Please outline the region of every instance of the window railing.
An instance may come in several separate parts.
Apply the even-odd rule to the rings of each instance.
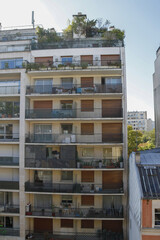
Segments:
[[[19,133],[6,133],[2,134],[1,132],[0,137],[0,142],[15,142],[19,141]]]
[[[91,158],[93,159],[87,159],[75,160],[77,159],[68,162],[59,158],[52,157],[48,157],[48,158],[39,159],[31,158],[25,158],[25,167],[38,168],[97,168],[123,168],[123,161],[117,158],[101,159],[102,160]]]
[[[62,218],[60,217],[67,218],[74,218],[72,217],[81,218],[123,218],[123,210],[122,206],[119,208],[92,208],[80,208],[62,207],[54,207],[54,208],[50,206],[42,208],[43,207],[35,207],[31,206],[31,208],[29,212],[26,210],[26,215],[39,216],[50,216],[57,217]]]
[[[75,94],[84,94],[103,93],[122,93],[122,85],[121,83],[117,83],[113,84],[109,83],[111,84],[101,84],[87,85],[87,83],[85,87],[85,85],[78,84],[52,85],[31,85],[26,87],[26,93],[27,95],[34,94]]]
[[[5,59],[3,60],[4,59],[0,60],[0,69],[16,69],[23,68],[25,67],[25,63],[23,63],[23,59]]]
[[[9,95],[16,94],[20,94],[20,86],[0,86],[0,95],[1,95],[5,94],[4,95],[8,94]]]
[[[1,155],[0,160],[0,166],[18,166],[19,164],[19,157],[12,157],[6,156],[2,157]]]
[[[67,144],[80,143],[122,143],[123,141],[123,135],[121,134],[106,134],[102,133],[98,134],[83,134],[85,135],[79,134],[73,134],[75,133],[67,134],[49,134],[51,133],[45,134],[45,133],[43,134],[27,134],[26,137],[26,143],[63,143]]]
[[[19,211],[19,205],[3,204],[5,205],[0,205],[0,212],[3,213],[17,213],[18,215]]]
[[[19,189],[19,182],[17,181],[1,181],[0,179],[0,189],[4,189],[17,190]]]
[[[81,70],[85,70],[85,69],[93,71],[96,70],[96,71],[99,69],[121,69],[121,60],[88,60],[84,61],[74,61],[67,63],[64,64],[62,61],[58,61],[52,62],[54,61],[42,62],[30,62],[32,63],[27,62],[26,67],[26,71],[57,71],[57,70],[61,71],[65,70],[67,71],[71,70],[71,71],[75,70],[76,71]]]
[[[5,227],[7,228],[3,227],[0,227],[0,236],[19,236],[20,234],[20,230],[19,229],[9,228]]]
[[[122,230],[120,233],[112,231],[108,229],[109,230],[97,230],[97,232],[95,233],[82,233],[76,232],[78,233],[73,232],[69,232],[67,233],[63,232],[59,232],[53,231],[55,232],[47,231],[49,232],[44,231],[40,231],[26,230],[26,239],[43,240],[47,239],[66,240],[106,240],[104,239],[111,240],[123,240],[123,235]]]
[[[32,183],[28,181],[28,182],[25,183],[25,191],[30,192],[45,192],[64,193],[77,193],[104,194],[114,194],[123,193],[123,185],[119,184],[118,185],[113,183],[112,186],[108,184],[103,185],[101,184],[97,184],[75,183],[45,183],[42,181]]]
[[[44,118],[42,119],[49,118],[90,118],[120,118],[123,116],[123,112],[122,108],[94,108],[92,112],[91,109],[87,109],[82,108],[84,109],[27,109],[26,112],[26,116],[27,120],[29,118]]]

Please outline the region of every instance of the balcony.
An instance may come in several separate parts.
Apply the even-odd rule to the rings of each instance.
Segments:
[[[61,143],[68,144],[83,143],[81,144],[88,143],[97,143],[95,144],[102,143],[122,143],[123,141],[123,135],[121,134],[103,134],[99,133],[91,135],[73,134],[49,134],[51,133],[45,134],[45,133],[43,134],[27,134],[26,137],[26,143]]]
[[[13,95],[20,94],[20,86],[0,86],[0,95]]]
[[[99,194],[122,194],[123,192],[123,186],[120,184],[114,186],[114,182],[112,185],[113,185],[111,190],[111,186],[106,184],[103,186],[102,184],[98,184],[74,183],[44,183],[43,181],[31,183],[29,181],[25,183],[25,191],[28,192],[42,192],[61,193],[77,193]]]
[[[87,86],[77,84],[59,85],[37,85],[39,86],[34,85],[30,85],[26,87],[26,93],[27,95],[36,94],[84,94],[103,93],[122,93],[122,84],[120,83],[117,83],[113,84],[103,84],[105,85],[99,84],[95,84],[92,86]]]
[[[29,119],[33,119],[40,118],[44,119],[49,118],[53,119],[66,118],[122,118],[123,114],[122,108],[108,108],[106,109],[96,108],[91,111],[90,109],[85,109],[85,111],[80,109],[27,109],[26,112],[26,118]]]
[[[9,190],[19,190],[19,182],[17,181],[1,181],[0,179],[0,189]]]
[[[54,158],[44,158],[43,160],[41,159],[29,158],[25,158],[25,167],[32,168],[76,168],[74,169],[85,168],[101,169],[112,168],[123,168],[123,162],[116,158],[104,159],[93,159],[95,158],[89,159],[84,159],[72,161],[66,161],[58,157],[59,158],[52,157]]]
[[[6,133],[2,134],[1,132],[0,137],[0,142],[18,142],[19,140],[19,133]]]
[[[0,157],[0,166],[18,166],[19,164],[19,157],[15,157],[3,156],[5,157]]]
[[[9,228],[0,227],[0,236],[19,236],[20,234],[20,230],[19,229]]]
[[[12,214],[10,213],[17,214],[19,213],[19,205],[3,204],[5,205],[0,205],[0,213],[7,213]]]
[[[86,61],[73,61],[69,63],[63,64],[63,62],[61,61],[57,62],[59,61],[54,62],[52,61],[36,63],[34,62],[31,63],[27,62],[26,65],[26,69],[27,73],[29,71],[74,71],[76,72],[78,70],[82,71],[83,70],[88,70],[92,71],[112,69],[121,69],[121,60],[93,60],[88,62]]]
[[[30,211],[28,213],[26,210],[26,215],[39,216],[46,216],[58,218],[95,218],[123,218],[123,209],[122,207],[118,209],[112,209],[88,208],[75,208],[65,207],[61,208],[57,207],[52,208],[52,207],[39,208],[37,207],[31,207]]]
[[[49,239],[64,240],[102,240],[108,239],[106,240],[123,240],[123,234],[110,231],[103,230],[98,230],[97,233],[78,233],[70,232],[66,233],[62,232],[55,232],[57,231],[51,232],[47,232],[47,233],[43,231],[41,232],[36,232],[31,230],[27,230],[29,231],[26,231],[26,239],[43,240],[45,240],[47,235],[48,240]]]
[[[13,69],[17,69],[24,68],[25,66],[25,61],[24,63],[22,58],[16,58],[14,59],[1,59],[0,62],[0,68],[1,70],[6,69],[4,70]]]

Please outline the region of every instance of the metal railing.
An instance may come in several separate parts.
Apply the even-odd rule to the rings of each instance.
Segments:
[[[31,49],[30,44],[18,44],[14,45],[10,46],[12,45],[1,45],[0,48],[0,53],[11,52],[21,52],[30,51]]]
[[[15,157],[3,156],[5,157],[1,156],[0,159],[0,166],[18,166],[19,164],[19,157]]]
[[[49,134],[51,133],[45,134],[45,133],[43,134],[26,134],[26,143],[63,143],[67,144],[74,143],[122,143],[123,141],[123,135],[121,134],[108,134],[100,133],[87,135],[77,134],[71,133],[73,134]]]
[[[36,118],[58,118],[120,118],[124,115],[123,114],[122,108],[98,108],[90,109],[84,108],[82,109],[27,109],[26,112],[26,116],[27,120],[29,118],[33,119]]]
[[[120,162],[120,160],[116,158],[104,159],[86,159],[85,161],[85,159],[70,161],[68,162],[61,159],[61,158],[50,157],[48,158],[41,159],[29,158],[25,158],[25,167],[38,168],[97,168],[123,168],[123,161]]]
[[[76,39],[68,40],[62,38],[61,40],[57,42],[47,43],[48,42],[40,43],[33,43],[31,44],[32,48],[32,50],[43,49],[57,49],[74,48],[88,48],[111,47],[120,47],[124,46],[123,40],[113,39],[115,40],[110,40],[104,39],[99,36],[97,38],[93,37],[95,38]]]
[[[19,133],[6,133],[2,134],[1,132],[0,137],[0,142],[15,142],[19,141]]]
[[[112,208],[77,208],[63,207],[65,208],[56,207],[52,208],[51,206],[42,208],[43,207],[35,207],[31,206],[31,208],[29,212],[26,211],[26,215],[39,216],[44,216],[68,218],[110,218],[123,218],[123,209],[121,205],[121,208],[116,208],[118,209]]]
[[[18,213],[19,213],[19,205],[3,204],[5,205],[0,205],[0,212],[3,213],[15,213],[13,214]]]
[[[123,233],[119,233],[107,230],[98,230],[97,233],[89,233],[69,232],[67,233],[63,232],[59,232],[53,231],[55,232],[47,231],[40,231],[26,230],[26,239],[43,240],[47,239],[64,240],[123,240]]]
[[[0,68],[1,70],[6,69],[17,69],[26,68],[26,63],[27,65],[26,61],[23,61],[23,59],[18,59],[19,58],[15,59],[10,59],[0,60]]]
[[[16,94],[20,94],[20,86],[0,86],[0,95],[1,95],[5,94],[4,95],[8,94],[9,95]]]
[[[4,189],[17,190],[19,189],[19,182],[17,181],[1,181],[0,179],[0,189]]]
[[[32,183],[28,181],[28,182],[25,183],[25,191],[38,192],[45,192],[64,193],[88,193],[93,194],[91,193],[98,194],[110,194],[123,193],[123,187],[120,182],[118,185],[113,183],[112,186],[110,185],[105,184],[104,187],[102,184],[98,184],[74,183],[45,183],[42,181]]]
[[[26,93],[27,95],[34,94],[87,94],[92,93],[90,94],[97,93],[122,93],[122,85],[121,83],[118,83],[114,84],[102,84],[86,85],[77,84],[73,84],[49,85],[28,85],[26,88]]]
[[[19,229],[9,228],[0,227],[0,236],[19,236],[20,234],[20,230]]]
[[[20,117],[19,108],[20,107],[16,108],[12,107],[14,108],[9,109],[9,110],[6,108],[5,108],[2,110],[0,110],[0,118],[19,118]]]
[[[87,69],[92,71],[100,69],[102,70],[109,69],[121,69],[121,60],[86,60],[84,61],[74,61],[63,63],[63,61],[58,61],[52,62],[54,61],[42,62],[27,62],[26,67],[26,71],[57,71],[57,70],[61,71],[66,70],[66,71],[71,70],[71,71],[75,70],[75,71],[79,70],[83,70]]]

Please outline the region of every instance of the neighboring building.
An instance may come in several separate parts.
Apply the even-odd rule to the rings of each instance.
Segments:
[[[160,46],[157,50],[156,55],[156,59],[154,63],[155,71],[153,75],[153,81],[154,97],[154,104],[155,120],[155,131],[156,143],[156,147],[160,147],[160,109],[159,105],[160,101]]]
[[[108,41],[98,37],[91,39],[73,39],[73,41],[61,41],[49,45],[45,44],[39,45],[30,40],[19,30],[13,38],[12,32],[0,31],[0,36],[6,36],[0,40],[0,184],[0,239],[7,240],[13,239],[17,240],[32,239],[73,239],[74,235],[81,239],[108,239],[127,240],[127,131],[125,50],[122,41]],[[36,38],[32,29],[28,30],[28,34]],[[22,38],[16,40],[15,36]]]
[[[155,124],[153,120],[150,118],[148,119],[147,120],[147,131],[151,131],[155,128]]]
[[[153,150],[148,150],[137,153],[133,152],[130,156],[129,161],[129,240],[160,240],[160,149],[151,149]]]
[[[134,130],[147,131],[147,112],[145,111],[131,111],[133,112],[128,112],[128,125],[131,125],[133,129]]]

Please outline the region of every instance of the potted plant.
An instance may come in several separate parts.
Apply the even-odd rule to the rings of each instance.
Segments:
[[[6,102],[6,113],[9,119],[10,118],[11,118],[13,114],[13,103],[11,102]]]

